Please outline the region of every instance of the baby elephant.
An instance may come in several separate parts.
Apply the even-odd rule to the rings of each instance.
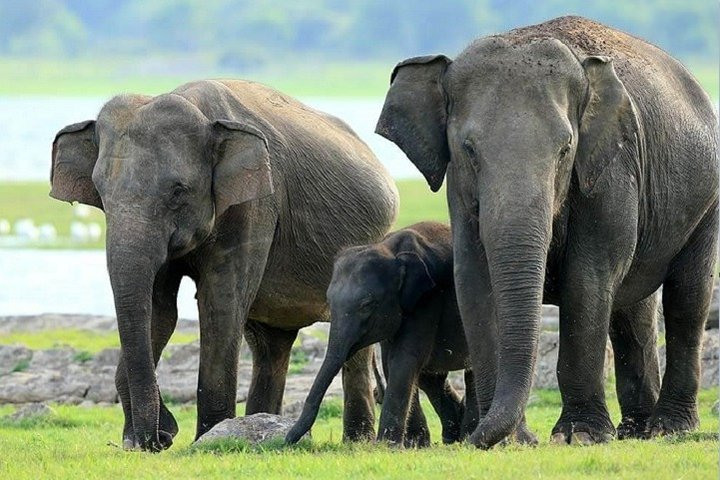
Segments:
[[[417,224],[390,234],[377,244],[346,249],[337,258],[327,295],[332,318],[327,354],[308,396],[301,416],[285,438],[288,443],[295,443],[310,429],[315,420],[325,392],[345,361],[357,351],[374,343],[382,342],[383,360],[387,383],[382,409],[378,439],[405,446],[427,446],[430,442],[429,431],[419,403],[417,387],[425,391],[441,420],[444,443],[457,441],[476,427],[478,416],[471,373],[468,369],[468,351],[454,293],[451,236],[449,226],[427,222]],[[448,371],[466,370],[467,409],[447,380]],[[532,433],[526,432],[527,441],[533,441]]]

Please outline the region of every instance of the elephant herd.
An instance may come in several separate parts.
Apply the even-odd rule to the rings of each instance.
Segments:
[[[295,442],[310,429],[330,380],[342,369],[344,394],[343,439],[376,439],[372,372],[373,344],[380,342],[387,383],[377,438],[399,445],[426,446],[431,440],[418,399],[418,387],[425,391],[441,419],[444,442],[466,440],[483,449],[510,438],[536,444],[523,416],[532,382],[543,302],[560,306],[560,339],[557,372],[563,408],[552,432],[552,442],[592,444],[618,438],[644,438],[696,429],[700,344],[714,280],[718,233],[718,126],[711,101],[687,70],[665,52],[640,39],[581,17],[563,17],[474,41],[454,59],[439,55],[410,58],[396,65],[376,131],[399,146],[436,192],[445,180],[451,227],[426,221],[390,234],[400,204],[394,182],[370,150],[345,123],[263,85],[241,80],[194,81],[161,96],[121,95],[104,104],[96,119],[63,127],[52,144],[51,197],[103,209],[107,222],[107,265],[113,292],[122,351],[115,382],[124,413],[123,447],[154,451],[170,447],[179,427],[158,391],[154,369],[177,323],[177,291],[183,276],[196,283],[201,347],[197,396],[197,437],[235,414],[238,352],[243,335],[251,348],[254,367],[245,413],[280,413],[291,348],[299,329],[319,321],[332,321],[328,352],[299,419],[285,440]],[[607,335],[613,344],[621,422],[613,425],[605,401],[603,370]],[[662,286],[668,364],[661,379],[656,349],[657,290]],[[450,370],[465,370],[466,397],[462,400],[446,380]]]

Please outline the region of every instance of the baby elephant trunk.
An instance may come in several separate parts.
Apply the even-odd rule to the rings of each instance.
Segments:
[[[346,359],[346,355],[333,355],[329,351],[315,379],[304,405],[301,415],[286,436],[285,441],[290,444],[296,443],[310,430],[316,419],[324,396],[333,380],[342,367]]]
[[[340,326],[340,322],[333,322],[331,326],[327,352],[325,358],[306,399],[301,415],[286,436],[286,443],[292,444],[296,443],[310,430],[316,419],[324,396],[333,380],[339,372],[350,355],[355,353],[359,346],[358,341],[359,331],[347,324]]]

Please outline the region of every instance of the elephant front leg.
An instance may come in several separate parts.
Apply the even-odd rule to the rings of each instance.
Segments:
[[[375,405],[373,382],[374,373],[373,366],[374,346],[372,345],[358,351],[349,359],[345,363],[342,368],[343,396],[343,440],[348,441],[368,441],[374,439],[375,435],[374,427],[375,421]]]
[[[390,342],[385,342],[383,346],[386,368],[387,387],[382,407],[379,426],[378,439],[397,446],[408,444],[415,446],[429,446],[430,436],[425,419],[419,404],[417,387],[421,369],[431,352],[437,323],[423,322],[416,319],[406,319],[403,323],[413,327],[401,328],[400,334]],[[411,402],[414,410],[412,414],[412,432],[408,431]],[[436,310],[428,308],[429,312]],[[412,433],[412,437],[408,435],[406,440],[406,435]]]
[[[197,394],[197,407],[198,413],[196,435],[196,440],[222,420],[236,417],[237,375],[239,352],[242,336],[242,326],[245,321],[249,308],[247,296],[233,289],[220,288],[220,285],[237,285],[236,279],[231,276],[224,279],[227,283],[218,281],[219,279],[206,280],[210,285],[201,282],[198,289],[198,298],[200,318],[200,341],[201,345]]]
[[[182,277],[180,271],[172,265],[164,268],[159,272],[155,281],[152,304],[151,339],[154,363],[156,367],[162,353],[175,329],[177,321],[177,294]],[[139,442],[134,433],[127,373],[124,360],[121,354],[116,372],[115,381],[119,399],[124,413],[123,448],[130,450],[140,447]],[[159,438],[162,448],[169,448],[179,430],[176,420],[160,396],[159,401]]]
[[[604,365],[612,299],[605,289],[597,285],[588,285],[578,274],[568,285],[574,286],[563,291],[560,309],[560,331],[557,373],[563,406],[561,415],[552,431],[552,443],[590,444],[610,441],[615,435],[615,429],[610,419],[605,400],[604,383]],[[582,271],[582,276],[589,274]]]
[[[253,355],[253,374],[246,406],[246,415],[262,412],[281,414],[284,391],[292,346],[298,334],[298,330],[284,330],[272,327],[252,320],[248,320],[244,334]]]
[[[200,318],[200,340],[201,346],[197,398],[198,414],[196,436],[198,438],[222,420],[235,417],[236,411],[238,360],[243,331],[249,312],[258,292],[264,274],[274,235],[277,218],[272,212],[263,209],[254,201],[234,207],[222,217],[221,225],[232,225],[233,232],[220,232],[208,251],[198,253],[198,263],[202,264],[198,280],[198,302]]]

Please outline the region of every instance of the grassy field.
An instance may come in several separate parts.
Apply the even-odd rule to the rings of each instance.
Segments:
[[[195,67],[201,73],[170,74],[164,72],[175,70],[171,67],[163,68],[161,61],[129,59],[100,60],[96,59],[57,60],[49,59],[40,60],[0,57],[0,95],[94,95],[107,96],[125,92],[156,94],[169,91],[185,82],[202,78],[219,78],[223,77],[252,79],[272,86],[291,95],[305,97],[384,97],[387,90],[391,71],[398,59],[385,62],[317,63],[311,60],[267,68],[244,74],[220,71],[211,66],[204,68],[200,66]],[[691,61],[686,64],[714,100],[720,99],[718,65]],[[166,64],[173,65],[173,59],[165,59]],[[174,59],[181,64],[184,59]]]
[[[25,95],[108,96],[120,93],[134,93],[157,94],[169,91],[186,82],[203,78],[244,78],[264,83],[294,96],[313,97],[383,97],[387,90],[394,62],[383,63],[361,62],[349,64],[317,64],[311,61],[290,66],[284,64],[275,68],[266,68],[256,72],[243,75],[217,70],[212,67],[202,69],[202,73],[170,74],[158,73],[159,67],[143,73],[143,67],[138,65],[137,59],[104,61],[92,60],[41,60],[10,58],[0,58],[0,95]]]
[[[194,430],[195,411],[193,406],[171,406],[180,424],[180,432],[171,450],[156,455],[123,451],[117,446],[123,421],[120,406],[103,407],[55,406],[56,415],[44,421],[28,421],[16,424],[0,419],[0,477],[9,479],[70,478],[104,479],[109,478],[311,478],[315,479],[336,478],[558,478],[620,478],[685,479],[716,478],[718,474],[718,419],[709,411],[719,392],[707,390],[700,393],[702,431],[687,435],[644,441],[617,441],[593,447],[573,447],[549,445],[547,440],[560,409],[559,394],[553,391],[534,391],[527,413],[528,422],[541,440],[540,446],[534,448],[511,445],[484,452],[465,445],[436,445],[426,450],[396,450],[373,444],[350,445],[341,443],[341,404],[337,399],[325,402],[313,431],[313,440],[294,447],[286,447],[277,441],[255,449],[241,443],[227,442],[199,449],[190,447]],[[434,440],[439,439],[439,423],[432,413],[428,416]],[[14,407],[2,406],[0,415],[11,413]],[[616,402],[611,398],[612,415],[617,418]],[[424,403],[426,413],[431,409]]]
[[[78,218],[76,208],[67,203],[54,200],[48,196],[49,184],[44,182],[0,182],[0,204],[2,208],[1,218],[6,218],[12,225],[20,218],[31,218],[36,225],[50,223],[57,229],[58,241],[50,243],[37,242],[32,245],[47,248],[104,248],[104,217],[102,211],[88,206],[88,217]],[[444,190],[433,195],[423,180],[403,180],[397,182],[401,200],[400,214],[395,226],[400,227],[424,220],[448,221],[448,216]],[[70,241],[70,226],[72,221],[79,221],[85,223],[94,222],[102,225],[103,233],[99,241],[78,244]]]

